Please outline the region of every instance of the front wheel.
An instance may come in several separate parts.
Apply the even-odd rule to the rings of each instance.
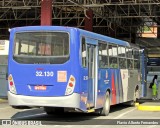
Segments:
[[[107,90],[105,98],[105,102],[101,112],[100,115],[105,116],[107,116],[109,114],[110,108],[110,95],[108,91]]]

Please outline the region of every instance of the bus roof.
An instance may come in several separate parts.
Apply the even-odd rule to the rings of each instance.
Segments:
[[[61,30],[59,31],[68,30],[75,29],[80,32],[81,35],[84,35],[92,38],[93,36],[93,39],[97,39],[103,41],[109,42],[115,44],[126,46],[128,46],[129,48],[130,44],[128,42],[114,38],[107,36],[99,34],[92,32],[88,32],[90,31],[83,30],[79,28],[72,27],[62,26],[26,26],[24,27],[16,27],[11,29],[12,32],[12,30],[19,31],[24,31],[39,30]]]
[[[130,46],[128,42],[114,38],[104,35],[98,34],[93,32],[85,31],[87,30],[78,29],[82,35],[87,35],[85,36],[91,37],[91,36],[95,38],[93,39],[99,39],[97,40],[105,41],[111,43],[121,45],[130,47],[128,46]]]

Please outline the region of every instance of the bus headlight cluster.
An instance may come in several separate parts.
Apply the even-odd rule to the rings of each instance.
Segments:
[[[72,94],[74,90],[75,84],[76,81],[74,76],[72,74],[69,79],[65,93],[65,95],[69,95]]]
[[[8,76],[8,83],[10,92],[16,94],[17,93],[16,90],[13,78],[11,74]]]

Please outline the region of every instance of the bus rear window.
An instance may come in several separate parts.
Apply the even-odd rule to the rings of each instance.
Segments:
[[[20,63],[31,64],[58,64],[65,63],[69,58],[69,34],[64,32],[23,32],[21,33],[16,33],[14,43],[14,54],[13,56],[14,60]]]

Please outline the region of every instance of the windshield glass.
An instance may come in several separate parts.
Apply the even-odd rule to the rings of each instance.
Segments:
[[[37,64],[60,64],[66,62],[69,58],[69,34],[64,32],[24,32],[22,33],[16,33],[14,43],[15,43],[14,48],[14,54],[13,56],[14,60],[20,63]]]

